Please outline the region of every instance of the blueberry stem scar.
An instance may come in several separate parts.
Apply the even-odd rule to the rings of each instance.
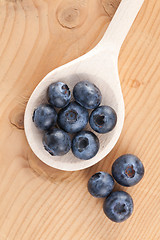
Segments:
[[[125,171],[125,173],[128,177],[133,178],[135,174],[135,169],[134,171],[133,165],[129,166],[128,166]]]

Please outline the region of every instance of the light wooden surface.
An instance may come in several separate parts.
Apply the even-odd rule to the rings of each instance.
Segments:
[[[160,240],[160,203],[159,188],[160,160],[159,156],[160,150],[160,127],[159,123],[160,111],[160,0],[146,0],[125,42],[122,47],[119,59],[119,70],[126,110],[125,124],[120,138],[116,146],[108,156],[94,167],[78,172],[64,172],[53,169],[45,165],[36,158],[28,146],[23,129],[23,115],[26,103],[34,88],[49,71],[83,54],[91,49],[98,43],[111,19],[118,4],[115,0],[69,0],[64,1],[56,0],[0,0],[0,164],[0,240],[113,240],[129,239],[134,240]],[[102,208],[103,200],[93,198],[88,194],[86,186],[89,177],[97,171],[102,170],[110,171],[112,163],[117,157],[125,153],[132,153],[138,155],[144,163],[146,172],[144,178],[138,185],[128,189],[116,185],[116,189],[124,189],[132,195],[135,206],[133,216],[125,222],[120,224],[110,222],[103,213]]]

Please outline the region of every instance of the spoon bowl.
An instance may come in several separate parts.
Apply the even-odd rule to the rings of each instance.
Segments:
[[[144,0],[122,0],[122,1],[105,34],[101,41],[96,47],[86,54],[73,61],[62,66],[52,71],[44,77],[35,89],[30,98],[26,107],[24,121],[25,132],[29,144],[32,150],[37,156],[41,160],[49,166],[62,170],[71,171],[80,170],[91,166],[95,164],[105,157],[112,149],[115,145],[119,137],[122,130],[124,119],[124,103],[118,73],[118,57],[120,48],[137,14]],[[106,134],[102,134],[94,133],[98,136],[100,143],[100,148],[96,156],[89,160],[81,160],[77,158],[70,152],[63,156],[52,156],[44,149],[42,141],[43,133],[36,128],[32,120],[32,116],[35,109],[42,103],[47,103],[47,90],[49,85],[54,82],[61,81],[67,84],[71,90],[71,92],[76,83],[83,80],[87,80],[95,84],[100,90],[102,94],[102,105],[107,105],[113,108],[117,114],[117,123],[114,129],[110,132]],[[93,131],[88,124],[85,129]]]

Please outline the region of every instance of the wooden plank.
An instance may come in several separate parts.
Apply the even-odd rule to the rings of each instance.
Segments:
[[[50,168],[37,159],[31,151],[26,140],[23,128],[23,116],[26,103],[34,88],[49,71],[83,54],[93,48],[102,37],[120,1],[80,0],[53,1],[49,0],[0,0],[0,134],[0,161],[1,165],[0,172],[1,179],[0,184],[0,240],[7,240],[88,240],[95,239],[122,240],[128,238],[132,240],[143,239],[156,240],[160,238],[159,210],[160,206],[159,185],[158,181],[160,164],[159,158],[160,146],[159,142],[160,138],[159,114],[160,102],[160,17],[160,1],[154,0],[146,0],[121,50],[119,61],[119,69],[126,110],[125,124],[120,139],[112,151],[103,161],[88,169],[77,172],[65,172]],[[144,163],[146,172],[144,178],[138,185],[128,189],[116,185],[116,189],[124,189],[132,195],[135,206],[133,215],[128,221],[118,224],[110,222],[105,216],[102,209],[103,200],[91,197],[87,191],[86,185],[89,177],[98,170],[110,171],[113,161],[123,153],[132,153],[138,155]]]

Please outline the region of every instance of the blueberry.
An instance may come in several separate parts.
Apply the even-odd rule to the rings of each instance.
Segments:
[[[74,87],[73,91],[73,95],[75,99],[79,104],[88,109],[93,109],[99,106],[101,102],[102,96],[100,91],[95,85],[90,82],[86,81],[80,81],[82,82],[78,82]]]
[[[110,194],[114,187],[114,180],[112,176],[106,172],[102,172],[102,171],[95,174],[89,179],[88,184],[88,190],[92,196],[101,198],[106,197]]]
[[[51,155],[55,156],[59,156],[64,155],[69,152],[69,151],[71,147],[71,140],[68,134],[64,131],[60,129],[54,128],[48,132],[45,133],[43,138],[43,142],[45,150],[47,150]]]
[[[47,130],[54,126],[57,120],[57,114],[54,108],[48,104],[41,104],[40,106],[36,108],[33,114],[33,117],[32,117],[34,124],[35,122],[36,127],[40,129],[41,130]]]
[[[96,135],[93,133],[89,131],[82,131],[78,133],[77,133],[73,139],[72,142],[72,151],[75,156],[80,159],[87,160],[93,158],[97,153],[99,149],[99,141]]]
[[[87,124],[89,117],[88,111],[83,107],[79,105],[79,104],[75,102],[71,102],[69,105],[59,111],[58,116],[58,123],[59,127],[66,131],[66,132],[71,133],[75,133],[81,131]]]
[[[130,187],[128,186],[132,186],[138,183],[142,178],[144,174],[144,167],[142,163],[139,158],[131,154],[125,154],[127,155],[123,155],[116,160],[115,161],[112,166],[112,174],[114,178],[120,185]]]
[[[123,191],[116,191],[114,192],[113,192],[105,199],[103,207],[104,212],[109,219],[115,222],[121,222],[126,220],[129,218],[133,211],[133,201],[130,195],[127,193]]]
[[[61,82],[55,82],[57,83],[52,83],[48,88],[47,95],[48,93],[48,100],[50,104],[57,108],[62,108],[68,105],[70,101],[71,97],[71,95],[70,91],[68,87],[65,83]]]
[[[115,110],[108,106],[101,106],[92,111],[92,112],[90,116],[90,120],[89,118],[90,125],[92,129],[99,133],[106,133],[110,131],[115,127],[117,120],[117,116]]]

